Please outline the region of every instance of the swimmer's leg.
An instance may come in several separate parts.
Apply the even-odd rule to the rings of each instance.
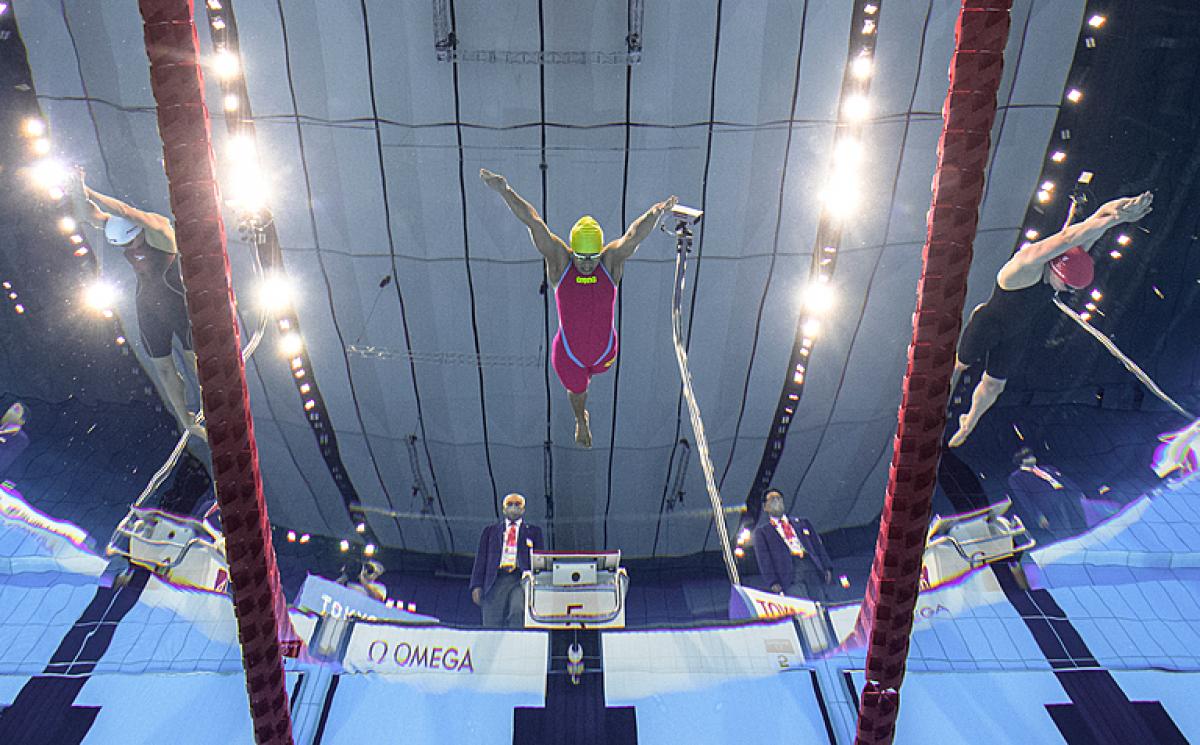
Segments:
[[[967,370],[969,366],[965,364],[956,356],[955,364],[950,384],[949,393],[952,400],[962,374]]]
[[[949,442],[949,447],[957,447],[962,445],[971,433],[984,413],[993,405],[1003,391],[1006,384],[1006,379],[995,378],[984,372],[972,395],[972,402],[970,410],[959,418],[959,428],[951,438]]]
[[[203,441],[207,442],[207,433],[204,424],[203,412],[201,403],[201,411],[195,414],[191,412],[187,412],[186,426],[189,433]],[[196,355],[194,351],[190,349],[186,349],[182,351],[183,359],[190,370],[195,380],[199,380],[198,376]]]
[[[567,394],[576,420],[576,442],[583,448],[592,448],[592,437],[590,429],[589,416],[586,409],[587,391],[586,388],[583,392],[577,393],[568,390]]]
[[[167,401],[168,406],[180,425],[191,433],[205,439],[205,435],[194,431],[195,426],[194,421],[187,409],[186,402],[185,383],[175,364],[173,357],[168,355],[164,357],[152,358],[155,374],[160,384]]]

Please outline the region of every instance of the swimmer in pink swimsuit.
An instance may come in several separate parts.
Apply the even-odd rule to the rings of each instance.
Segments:
[[[510,209],[528,228],[534,245],[544,258],[548,280],[554,289],[559,326],[551,351],[552,366],[565,388],[576,419],[576,443],[590,449],[592,440],[586,403],[588,386],[592,376],[607,371],[616,360],[618,341],[613,322],[617,289],[622,276],[624,263],[650,233],[661,216],[676,204],[675,196],[657,204],[636,220],[619,239],[605,245],[600,225],[590,216],[580,217],[570,232],[570,246],[550,231],[535,209],[512,189],[503,176],[481,169],[482,181],[501,195]]]

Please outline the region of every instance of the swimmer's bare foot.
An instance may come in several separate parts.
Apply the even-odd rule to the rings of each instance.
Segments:
[[[592,437],[590,429],[590,419],[588,414],[585,410],[581,419],[577,418],[575,437],[576,441],[581,447],[590,449],[592,446]]]
[[[954,448],[961,446],[971,434],[974,424],[969,422],[967,413],[959,417],[959,430],[953,435],[949,441],[948,446]]]

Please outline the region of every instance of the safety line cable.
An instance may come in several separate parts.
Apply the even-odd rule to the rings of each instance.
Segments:
[[[721,498],[717,485],[705,430],[698,403],[694,393],[681,326],[681,311],[686,269],[686,254],[690,250],[692,238],[690,228],[681,222],[676,229],[677,247],[676,267],[672,300],[672,328],[675,353],[680,373],[684,396],[687,402],[698,456],[705,479],[706,487],[712,506],[712,513],[729,579],[734,584],[740,584],[740,578],[732,551]]]
[[[1143,370],[1119,349],[1113,341],[1094,327],[1069,307],[1056,295],[1053,300],[1058,309],[1076,323],[1087,333],[1097,340],[1104,348],[1157,397],[1177,412],[1191,420],[1197,419],[1195,415],[1187,411],[1162,390]]]

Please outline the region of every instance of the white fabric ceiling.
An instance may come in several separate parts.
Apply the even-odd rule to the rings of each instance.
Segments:
[[[544,326],[541,263],[523,228],[476,176],[481,166],[504,174],[561,235],[583,213],[595,215],[610,236],[669,193],[707,212],[689,273],[692,371],[726,505],[740,505],[754,475],[786,368],[797,315],[796,289],[806,277],[849,33],[850,2],[646,2],[641,64],[521,64],[437,61],[430,0],[368,1],[366,24],[358,3],[236,1],[244,67],[287,267],[304,289],[299,316],[346,464],[365,506],[407,513],[420,509],[405,438],[415,434],[424,483],[437,492],[456,551],[469,551],[506,491],[529,495],[529,518],[542,523],[547,405],[545,355],[555,320]],[[908,339],[958,2],[884,2],[868,133],[864,205],[845,233],[836,276],[837,306],[820,339],[776,482],[821,530],[864,524],[880,512]],[[566,395],[550,373],[549,414],[558,547],[614,547],[638,556],[684,554],[713,547],[698,460],[689,460],[684,504],[661,514],[676,435],[692,439],[686,415],[680,420],[669,311],[674,254],[672,240],[657,232],[630,262],[621,288],[619,365],[593,381],[590,403],[595,448],[577,449]],[[14,6],[59,155],[88,168],[91,185],[150,210],[168,210],[137,4],[24,0]],[[1081,0],[1016,0],[968,307],[986,297],[994,272],[1015,244],[1062,95],[1084,7]],[[270,336],[247,370],[272,521],[304,532],[349,535],[351,522],[319,455],[285,365]],[[456,0],[454,7],[459,50],[539,50],[539,3]],[[547,51],[623,52],[627,3],[541,3]],[[432,523],[374,515],[370,523],[387,545],[440,551]],[[230,227],[235,280],[243,298],[253,297],[248,251]],[[104,273],[130,289],[133,277],[119,257],[109,255]],[[120,311],[129,337],[136,338],[131,299]],[[382,359],[347,350],[368,345],[384,351]],[[219,120],[213,128],[219,156],[225,132]]]

